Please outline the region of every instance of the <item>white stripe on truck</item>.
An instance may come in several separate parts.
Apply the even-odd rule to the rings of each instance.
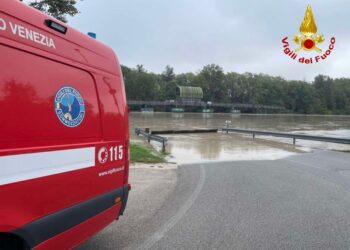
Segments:
[[[85,148],[64,150],[16,155],[8,156],[0,156],[0,184],[1,185],[42,177],[66,172],[95,166],[95,147],[88,147],[90,148]]]

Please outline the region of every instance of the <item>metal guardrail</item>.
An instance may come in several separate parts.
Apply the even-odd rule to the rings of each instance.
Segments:
[[[151,140],[156,141],[162,143],[162,148],[163,152],[165,149],[166,144],[167,146],[168,139],[164,137],[157,135],[152,134],[150,130],[148,129],[143,130],[143,129],[136,128],[135,131],[136,135],[140,135],[144,136],[147,140],[149,143]]]
[[[218,131],[218,129],[184,129],[180,130],[167,130],[157,131],[153,131],[149,132],[153,135],[166,134],[190,134],[195,133],[193,134],[200,133],[217,133]]]
[[[275,132],[265,131],[251,130],[243,129],[231,128],[225,127],[227,128],[222,128],[222,132],[227,132],[225,133],[231,132],[248,134],[252,134],[252,135],[254,139],[256,135],[261,135],[278,137],[287,138],[293,138],[293,142],[294,146],[296,142],[296,139],[305,140],[318,141],[335,143],[342,144],[350,144],[350,139],[346,139],[330,137],[316,136],[299,134],[285,133]]]

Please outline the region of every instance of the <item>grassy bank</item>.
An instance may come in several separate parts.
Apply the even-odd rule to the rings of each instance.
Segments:
[[[166,162],[165,157],[167,155],[160,153],[156,152],[146,145],[131,144],[130,149],[130,161],[133,163],[139,162],[142,163],[161,163]]]

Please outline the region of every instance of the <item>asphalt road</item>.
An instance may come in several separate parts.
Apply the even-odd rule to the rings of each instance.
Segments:
[[[276,161],[257,161],[223,162],[182,166],[177,170],[141,170],[132,171],[135,190],[131,195],[126,214],[118,221],[81,246],[80,249],[350,249],[350,154],[335,152],[320,151],[312,154],[301,154]]]

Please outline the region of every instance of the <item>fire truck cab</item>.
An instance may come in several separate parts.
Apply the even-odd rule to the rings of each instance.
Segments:
[[[90,37],[18,1],[4,0],[0,2],[0,133],[0,249],[71,249],[86,240],[123,214],[125,208],[130,187],[128,183],[129,155],[129,142],[128,111],[123,80],[120,65],[112,49]]]

